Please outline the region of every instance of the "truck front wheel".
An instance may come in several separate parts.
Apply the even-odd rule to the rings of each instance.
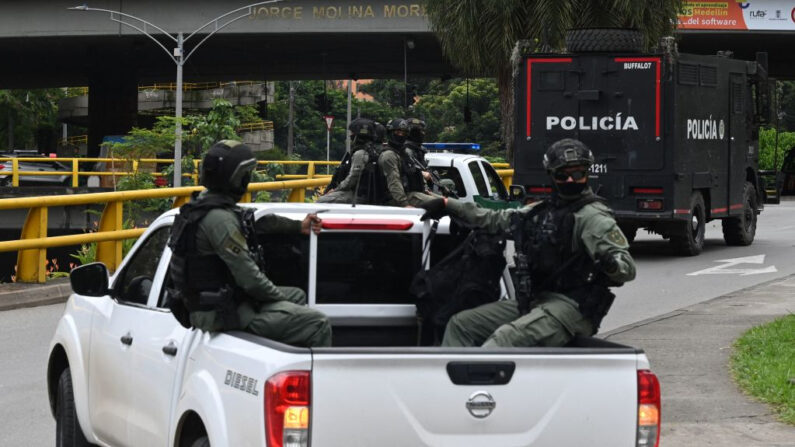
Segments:
[[[56,423],[56,447],[86,447],[91,445],[87,441],[79,424],[75,407],[73,390],[70,369],[66,368],[61,374],[58,383],[56,409],[55,413]]]
[[[750,182],[746,182],[743,191],[743,205],[742,214],[738,217],[727,218],[722,220],[722,226],[725,243],[731,246],[744,246],[751,245],[755,237],[757,222],[757,216],[756,212],[757,206],[757,200],[756,191],[754,187]]]
[[[694,256],[699,254],[703,250],[705,234],[706,215],[704,201],[700,192],[694,192],[691,197],[689,218],[687,223],[680,230],[677,234],[672,234],[670,238],[670,242],[673,247],[676,254],[686,256]]]

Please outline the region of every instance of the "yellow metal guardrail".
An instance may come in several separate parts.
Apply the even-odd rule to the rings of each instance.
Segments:
[[[0,199],[0,210],[21,209],[29,209],[27,217],[22,229],[20,241],[0,241],[0,252],[18,251],[17,264],[17,282],[44,282],[46,278],[47,248],[52,247],[97,242],[96,260],[106,263],[110,271],[115,271],[122,259],[122,240],[139,237],[146,228],[124,229],[122,225],[123,206],[126,201],[159,198],[174,198],[173,207],[178,207],[187,202],[194,191],[201,191],[203,187],[162,188],[144,190],[34,197]],[[96,204],[105,203],[97,232],[84,234],[51,237],[47,237],[48,209],[54,206],[66,206]],[[288,202],[304,202],[306,188],[315,188],[327,185],[331,179],[327,177],[314,179],[292,180],[249,184],[248,192],[242,197],[241,202],[250,202],[252,192],[282,190],[289,189]]]
[[[128,160],[113,158],[58,158],[36,157],[0,157],[0,165],[11,165],[11,186],[18,187],[20,176],[60,176],[67,175],[71,176],[71,187],[79,187],[79,177],[98,176],[105,176],[122,177],[139,173],[140,163],[151,164],[173,164],[174,159],[152,159]],[[302,176],[298,175],[292,178],[314,178],[315,166],[331,166],[338,165],[339,161],[303,161],[281,160],[267,160],[257,162],[261,167],[270,164],[307,166],[307,174]],[[19,169],[19,162],[40,163],[50,163],[55,161],[71,167],[71,171],[23,171]],[[80,163],[104,163],[111,168],[106,171],[79,171]],[[195,184],[199,183],[200,160],[193,160],[194,168],[192,173],[183,173],[183,178],[192,178]],[[154,177],[163,176],[158,172],[150,172]],[[116,170],[117,167],[125,170]]]

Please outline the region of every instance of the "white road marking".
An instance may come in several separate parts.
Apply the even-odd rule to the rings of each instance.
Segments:
[[[777,272],[777,268],[773,266],[755,269],[751,268],[731,268],[741,264],[764,264],[765,254],[752,256],[720,260],[715,261],[723,264],[687,274],[687,276],[695,276],[707,274],[736,274],[742,276]]]

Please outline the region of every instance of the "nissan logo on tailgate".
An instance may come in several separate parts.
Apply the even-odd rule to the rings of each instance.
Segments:
[[[492,396],[487,391],[477,391],[470,396],[466,404],[466,407],[472,416],[476,418],[486,418],[492,413],[496,406],[496,404]]]

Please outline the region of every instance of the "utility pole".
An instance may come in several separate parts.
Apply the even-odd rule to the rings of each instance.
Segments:
[[[292,156],[294,149],[294,106],[295,88],[292,80],[289,83],[289,101],[288,124],[288,131],[287,152],[288,160]]]

